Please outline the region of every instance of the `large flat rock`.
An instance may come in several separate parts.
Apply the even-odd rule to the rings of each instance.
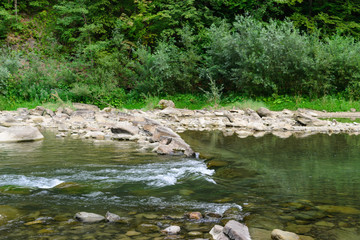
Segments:
[[[42,140],[44,137],[41,133],[36,127],[28,126],[12,126],[14,127],[4,128],[0,128],[0,143],[9,142],[18,142],[31,141]]]

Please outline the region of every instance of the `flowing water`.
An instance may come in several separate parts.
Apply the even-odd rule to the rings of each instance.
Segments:
[[[203,221],[190,221],[183,218],[184,213],[193,211],[208,212],[222,214],[230,209],[241,210],[241,216],[257,239],[268,239],[271,229],[278,228],[295,232],[318,239],[340,239],[345,240],[360,239],[360,199],[360,137],[344,135],[315,135],[305,138],[294,138],[282,139],[269,135],[259,138],[250,137],[243,139],[234,136],[226,137],[217,132],[187,132],[181,135],[200,155],[199,159],[174,156],[159,156],[153,153],[141,150],[135,142],[94,142],[75,140],[70,138],[58,139],[51,133],[45,133],[45,141],[10,144],[0,144],[0,234],[0,239],[164,239],[157,229],[148,230],[141,229],[141,224],[151,224],[161,229],[171,224],[182,225],[181,237],[187,239],[199,237],[208,238],[208,232],[215,223],[221,223],[221,219],[208,218]],[[104,215],[108,211],[118,214],[122,217],[122,222],[114,224],[107,223],[83,224],[72,220],[75,213],[80,211],[92,212]],[[11,222],[5,223],[1,216],[7,214]]]

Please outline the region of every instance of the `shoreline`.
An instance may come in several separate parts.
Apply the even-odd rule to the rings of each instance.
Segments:
[[[148,111],[136,110],[127,110],[121,111],[117,109],[107,108],[101,110],[94,105],[82,104],[74,104],[75,110],[60,107],[54,112],[39,106],[34,109],[20,108],[15,111],[0,111],[0,133],[6,130],[19,127],[34,127],[41,130],[51,130],[56,132],[57,137],[63,137],[68,136],[81,139],[130,141],[137,141],[143,149],[150,150],[162,154],[194,156],[194,150],[177,134],[188,130],[195,131],[221,131],[226,136],[236,135],[242,139],[250,136],[261,137],[267,134],[272,134],[281,138],[287,138],[293,135],[297,137],[304,137],[314,134],[320,133],[329,135],[343,133],[351,135],[360,135],[360,124],[356,122],[348,123],[343,123],[336,120],[321,120],[321,118],[360,118],[360,112],[324,112],[306,109],[275,111],[271,111],[262,107],[256,111],[251,109],[241,110],[237,109],[229,110],[191,110],[174,108],[172,104],[162,110],[158,109]],[[0,138],[0,142],[8,142],[5,140]],[[40,140],[38,137],[32,140]]]

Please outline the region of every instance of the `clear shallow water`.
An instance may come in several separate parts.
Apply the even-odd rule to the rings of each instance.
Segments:
[[[243,210],[244,220],[251,229],[271,230],[277,228],[293,231],[319,239],[359,239],[360,207],[359,199],[360,195],[360,137],[343,135],[315,135],[305,138],[296,138],[282,139],[269,135],[262,138],[251,138],[224,137],[220,132],[188,132],[183,134],[183,138],[197,151],[201,153],[202,159],[162,156],[147,152],[140,152],[136,143],[126,142],[88,142],[70,139],[58,139],[48,132],[44,141],[31,143],[11,144],[0,144],[0,205],[12,206],[20,213],[17,219],[9,224],[0,227],[0,239],[83,239],[85,233],[89,239],[126,239],[124,234],[129,230],[136,229],[140,223],[154,223],[161,227],[175,222],[163,220],[166,215],[180,215],[190,211],[213,212],[222,213],[232,206]],[[110,211],[130,219],[124,224],[117,225],[104,223],[92,225],[75,225],[68,222],[77,211],[87,211],[102,214]],[[23,224],[41,217],[52,219],[44,224],[27,226]],[[142,234],[143,239],[154,239],[158,235]],[[210,230],[212,225],[208,223],[200,227]],[[156,217],[145,216],[144,214],[156,215]]]

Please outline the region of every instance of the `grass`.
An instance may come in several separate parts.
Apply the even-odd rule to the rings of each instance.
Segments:
[[[150,110],[158,107],[158,102],[162,99],[172,100],[177,108],[184,108],[193,110],[206,108],[213,109],[219,108],[228,109],[243,109],[250,108],[256,110],[263,106],[274,111],[279,111],[284,109],[295,110],[299,108],[304,108],[322,111],[323,110],[330,112],[350,111],[351,107],[360,111],[360,101],[348,100],[339,97],[331,96],[327,96],[317,99],[311,99],[302,97],[277,96],[269,98],[257,98],[256,100],[243,97],[235,96],[226,97],[219,105],[215,106],[211,103],[202,95],[182,94],[177,95],[162,97],[146,96],[142,99],[134,99],[128,98],[122,107],[128,109],[137,109]],[[31,109],[37,106],[43,106],[52,110],[55,110],[59,107],[73,107],[70,101],[65,102],[60,99],[53,99],[52,101],[44,103],[36,100],[32,101],[16,101],[0,96],[0,110],[15,110],[18,108],[26,108]]]

